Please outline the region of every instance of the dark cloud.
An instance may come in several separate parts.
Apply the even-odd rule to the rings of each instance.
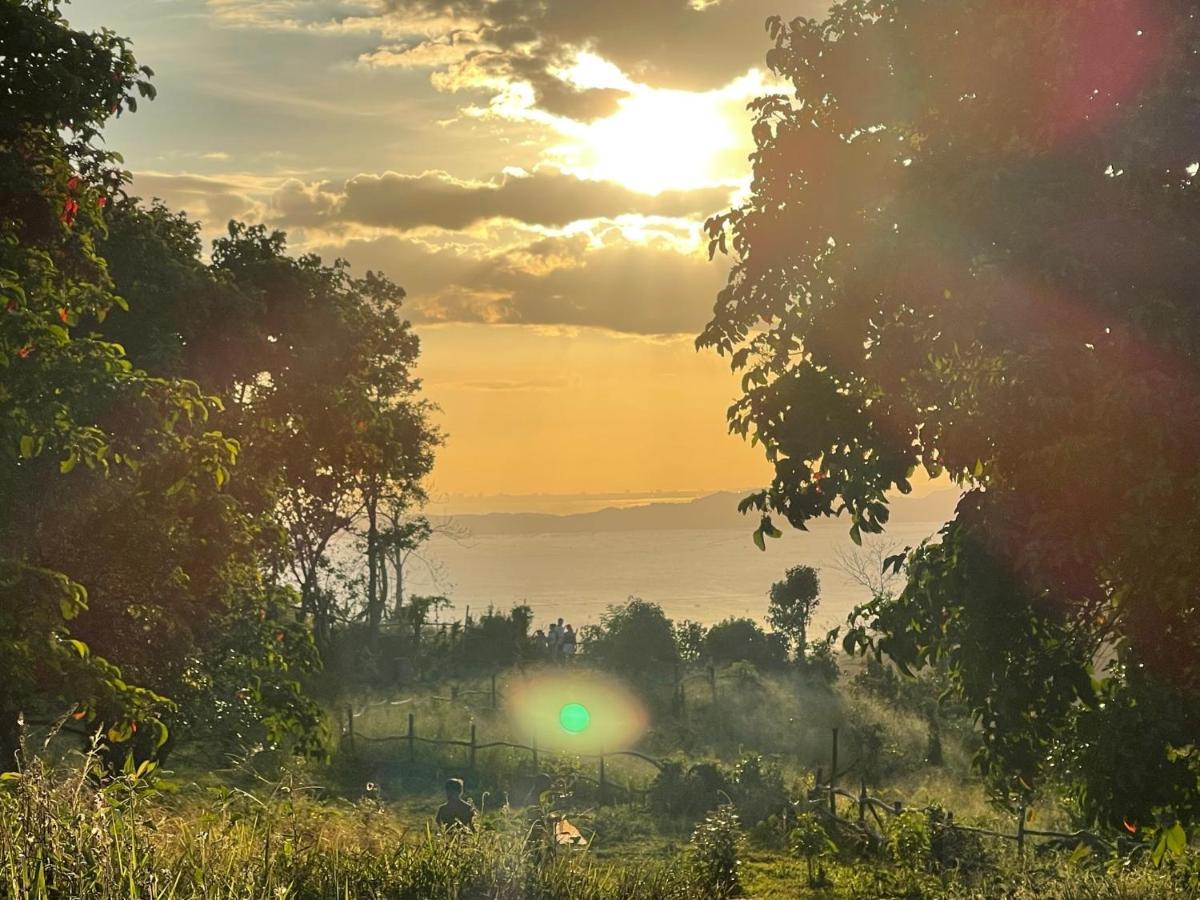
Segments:
[[[496,63],[497,74],[502,74],[511,79],[527,81],[533,89],[537,105],[555,115],[582,121],[588,121],[609,116],[617,111],[620,99],[629,95],[622,90],[603,88],[580,89],[555,76],[546,70],[545,61],[531,56],[498,53],[493,55]]]
[[[708,262],[702,253],[684,255],[659,245],[619,241],[600,248],[591,247],[586,236],[546,238],[519,248],[480,257],[462,254],[452,249],[437,249],[398,237],[353,241],[326,252],[347,257],[356,267],[382,270],[408,290],[407,312],[416,322],[463,322],[583,326],[640,334],[696,334],[709,317],[714,299],[728,274],[725,266]]]
[[[716,88],[761,62],[768,47],[763,25],[767,16],[821,16],[831,4],[820,0],[718,0],[706,3],[689,0],[607,0],[600,2],[565,0],[390,0],[389,16],[400,23],[410,22],[417,35],[417,23],[442,22],[473,23],[471,42],[475,48],[458,63],[447,67],[459,72],[442,83],[455,88],[488,87],[484,74],[524,81],[532,86],[539,104],[548,111],[574,118],[592,118],[612,112],[620,93],[579,91],[561,81],[553,72],[576,52],[587,48],[616,64],[626,73],[651,86],[698,90]],[[444,34],[414,38],[406,45],[411,51],[429,44],[443,44],[466,27],[457,24]]]
[[[185,212],[192,218],[201,221],[208,229],[222,229],[228,220],[261,217],[262,207],[255,199],[257,185],[246,179],[239,180],[188,174],[139,173],[134,177],[129,192],[136,196],[161,199],[173,208]]]
[[[541,169],[526,177],[505,176],[493,182],[470,182],[455,179],[445,173],[359,175],[340,185],[328,183],[309,185],[289,180],[272,198],[273,215],[280,224],[329,227],[350,223],[405,231],[430,226],[456,231],[489,219],[504,218],[547,227],[562,226],[579,219],[609,218],[628,213],[678,217],[697,217],[727,206],[729,189],[717,188],[687,191],[667,191],[655,196],[635,192],[614,183],[584,180],[553,170]]]

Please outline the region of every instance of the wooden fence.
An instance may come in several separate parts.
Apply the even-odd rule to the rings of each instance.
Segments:
[[[838,771],[838,729],[834,728],[832,734],[830,779],[825,782],[823,769],[817,769],[814,788],[808,797],[813,808],[822,812],[826,821],[838,827],[846,826],[855,827],[862,833],[868,833],[866,818],[869,811],[881,833],[887,830],[879,811],[887,815],[898,816],[906,810],[917,810],[928,815],[930,826],[935,829],[971,833],[1015,842],[1019,855],[1023,856],[1028,838],[1041,838],[1054,840],[1065,846],[1086,845],[1090,848],[1113,852],[1119,850],[1115,844],[1089,831],[1081,830],[1069,833],[1028,828],[1028,810],[1023,804],[1017,811],[1014,833],[1009,833],[955,822],[953,812],[936,807],[922,807],[908,806],[901,800],[886,801],[869,795],[865,779],[860,779],[858,794],[837,787],[839,777],[848,773]],[[856,818],[846,818],[841,815],[838,806],[839,797],[849,801]]]
[[[1055,840],[1071,846],[1086,844],[1093,849],[1114,851],[1118,848],[1111,842],[1093,833],[1081,830],[1069,833],[1028,828],[1028,810],[1023,806],[1018,810],[1013,834],[955,822],[953,813],[930,807],[914,807],[899,800],[887,801],[869,795],[865,779],[860,779],[857,794],[839,787],[837,783],[855,767],[839,768],[839,728],[832,728],[830,778],[825,780],[823,767],[815,771],[815,787],[810,798],[835,827],[856,826],[863,832],[867,829],[866,818],[869,813],[881,831],[887,830],[880,813],[896,816],[908,809],[917,809],[929,815],[931,827],[972,833],[1016,843],[1019,854],[1023,855],[1028,839],[1035,838]],[[378,737],[355,734],[354,718],[367,710],[347,707],[343,736],[351,753],[357,740],[375,743],[397,742],[406,746],[406,758],[410,765],[416,762],[416,744],[462,747],[467,751],[467,767],[474,773],[478,751],[496,748],[505,748],[529,753],[535,772],[539,766],[540,754],[557,753],[597,760],[598,778],[577,773],[576,778],[599,785],[600,803],[606,803],[612,790],[644,799],[649,789],[612,783],[607,777],[605,757],[626,756],[643,760],[661,772],[665,767],[662,761],[635,750],[619,750],[596,753],[572,753],[539,748],[535,737],[527,744],[504,741],[480,742],[474,722],[466,739],[425,738],[417,733],[415,715],[409,712],[407,734]],[[683,674],[676,665],[673,679],[663,685],[672,685],[676,711],[682,713],[686,703],[685,686],[688,681],[702,680],[708,685],[712,704],[718,703],[718,674],[711,665],[701,671]],[[440,701],[460,701],[473,696],[486,697],[489,709],[496,710],[503,695],[497,688],[496,675],[492,674],[486,690],[462,690],[456,685],[450,686],[450,697],[433,697]],[[840,815],[838,798],[849,801],[854,814],[849,819]],[[369,705],[402,705],[413,701],[384,701]],[[778,752],[763,750],[764,755],[786,755]]]
[[[405,747],[405,757],[410,766],[416,764],[416,747],[418,743],[427,745],[461,747],[467,751],[467,768],[472,772],[476,771],[477,755],[479,751],[500,748],[505,748],[529,753],[534,772],[538,771],[541,755],[558,754],[597,760],[598,771],[596,779],[577,772],[575,778],[598,785],[600,804],[608,802],[612,791],[623,793],[630,797],[645,797],[650,790],[612,782],[607,775],[606,759],[616,756],[625,756],[639,759],[662,771],[665,765],[662,761],[636,750],[617,750],[588,753],[543,748],[539,748],[535,735],[529,745],[505,740],[480,741],[476,724],[472,721],[467,739],[423,737],[417,733],[415,713],[408,713],[407,730],[405,735],[371,736],[356,734],[354,727],[355,711],[347,706],[343,737],[350,754],[355,752],[356,742],[383,743],[399,743]]]

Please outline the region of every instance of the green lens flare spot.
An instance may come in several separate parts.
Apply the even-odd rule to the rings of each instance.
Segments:
[[[590,723],[590,714],[584,706],[578,703],[571,703],[562,707],[559,717],[562,728],[569,733],[577,734],[586,730]]]

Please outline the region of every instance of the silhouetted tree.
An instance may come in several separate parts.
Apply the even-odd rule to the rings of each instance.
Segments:
[[[658,604],[631,597],[626,604],[619,606],[610,605],[598,625],[583,627],[581,634],[584,651],[589,656],[612,668],[629,671],[642,671],[657,664],[672,663],[679,658],[671,620],[667,618]]]
[[[767,634],[752,620],[745,618],[728,618],[708,629],[704,642],[705,656],[714,663],[748,662],[761,669],[777,667],[786,663],[787,650],[785,641],[778,635]]]
[[[793,643],[798,661],[803,662],[807,646],[807,630],[819,602],[820,586],[817,571],[811,567],[801,565],[788,569],[783,580],[773,584],[769,592],[768,621],[776,631],[786,636]]]
[[[1200,525],[1193,511],[1200,503],[1200,309],[1193,298],[1200,269],[1200,161],[1195,138],[1200,117],[1200,18],[1185,0],[1087,0],[1058,4],[965,0],[854,0],[836,5],[824,21],[771,19],[767,66],[792,88],[754,101],[753,187],[745,205],[706,223],[713,251],[732,252],[735,265],[699,343],[730,355],[745,392],[730,410],[731,429],[760,443],[776,469],[772,484],[743,503],[764,516],[756,540],[776,533],[772,515],[801,527],[814,516],[846,515],[853,540],[885,528],[889,491],[908,492],[918,467],[934,478],[946,472],[968,491],[938,540],[908,554],[906,589],[863,608],[846,647],[890,656],[903,671],[941,661],[982,728],[980,763],[996,795],[1015,801],[1035,789],[1050,757],[1080,749],[1104,766],[1069,763],[1089,815],[1116,825],[1124,815],[1200,818],[1200,756],[1175,751],[1200,735]],[[1108,678],[1097,682],[1092,664],[1101,646],[1112,649]],[[1126,772],[1154,769],[1153,782],[1121,783]],[[1170,711],[1153,701],[1159,690],[1175,691]]]

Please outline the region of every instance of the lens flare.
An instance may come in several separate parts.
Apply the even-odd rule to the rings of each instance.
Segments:
[[[564,730],[572,734],[577,734],[586,730],[590,722],[590,715],[586,707],[578,703],[571,703],[562,707],[559,716],[560,723]]]
[[[609,676],[579,668],[549,668],[531,675],[510,688],[507,707],[515,734],[525,741],[535,740],[539,748],[580,753],[593,753],[633,748],[646,729],[647,715],[641,702],[622,684]]]

